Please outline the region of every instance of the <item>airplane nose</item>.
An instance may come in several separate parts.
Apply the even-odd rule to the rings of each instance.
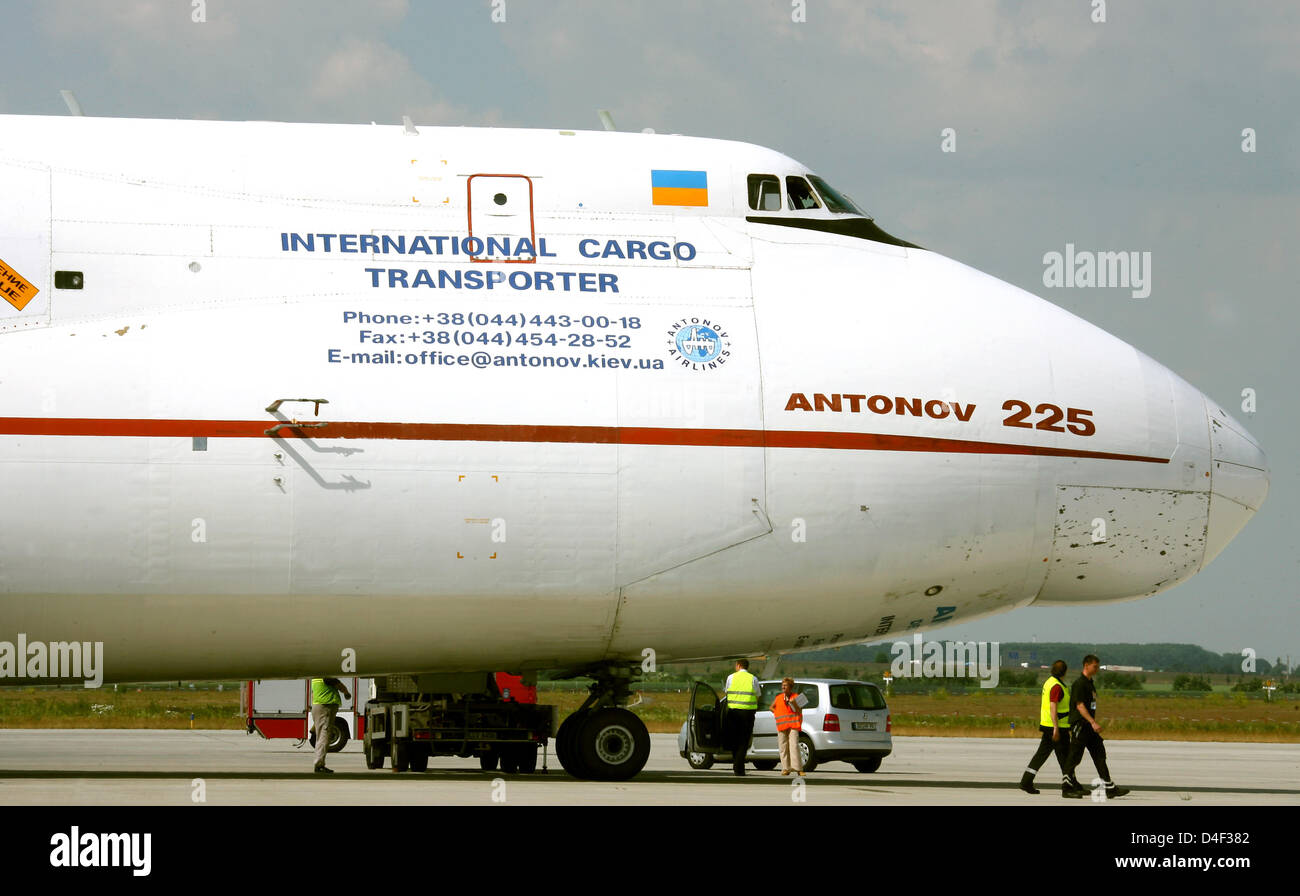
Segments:
[[[1202,567],[1212,561],[1246,524],[1263,503],[1269,488],[1269,470],[1267,460],[1259,444],[1244,427],[1215,403],[1206,399],[1212,451],[1211,492],[1205,556]]]

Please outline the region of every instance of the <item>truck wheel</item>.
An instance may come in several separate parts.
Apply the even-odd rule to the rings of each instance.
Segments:
[[[512,775],[518,773],[519,767],[519,763],[518,754],[515,749],[511,747],[507,747],[502,752],[500,758],[500,765],[502,773]]]
[[[332,753],[341,751],[346,745],[350,738],[350,732],[346,722],[336,718],[331,726],[330,733],[330,741],[327,748],[327,752]]]
[[[649,757],[650,747],[649,733],[641,719],[626,709],[606,708],[591,713],[574,738],[574,747],[587,778],[598,780],[628,780],[641,771]]]
[[[854,761],[853,764],[858,771],[864,773],[871,773],[876,771],[880,768],[882,760],[881,757],[872,757],[865,760]]]
[[[535,745],[528,745],[521,748],[518,771],[523,774],[532,774],[536,772],[539,748]]]
[[[799,737],[798,747],[800,754],[802,768],[804,772],[813,772],[819,763],[816,756],[816,751],[811,741],[806,736],[801,734]]]
[[[385,755],[381,744],[374,742],[368,730],[363,739],[363,744],[366,764],[369,769],[379,769],[383,768],[385,760]]]
[[[715,760],[712,754],[701,752],[688,752],[686,758],[691,768],[699,770],[705,770],[711,768],[714,764]]]
[[[407,741],[396,738],[391,738],[390,751],[390,756],[392,764],[392,770],[396,772],[407,772],[410,766],[410,749]]]
[[[497,767],[499,758],[496,751],[491,751],[486,753],[480,754],[479,759],[480,768],[484,771],[494,771]]]
[[[412,772],[426,772],[427,770],[430,757],[430,751],[428,747],[420,745],[414,745],[409,748],[409,767]]]

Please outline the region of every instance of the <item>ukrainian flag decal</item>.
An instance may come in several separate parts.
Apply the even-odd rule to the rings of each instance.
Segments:
[[[658,206],[692,206],[703,207],[708,206],[707,172],[701,171],[652,169],[652,204]]]

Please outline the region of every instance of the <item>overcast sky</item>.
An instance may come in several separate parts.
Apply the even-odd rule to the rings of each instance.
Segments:
[[[1094,22],[1100,0],[873,2],[862,0],[703,0],[467,0],[463,2],[192,0],[119,0],[114,3],[0,0],[6,60],[0,112],[66,115],[58,90],[70,87],[88,115],[340,122],[398,122],[404,113],[420,124],[598,128],[597,108],[610,108],[619,127],[744,140],[773,147],[799,159],[866,206],[886,230],[1039,294],[1139,347],[1220,402],[1261,441],[1272,462],[1272,490],[1262,510],[1206,571],[1170,591],[1142,601],[1083,609],[1029,609],[948,630],[945,635],[1004,640],[1187,641],[1221,652],[1252,646],[1261,656],[1300,659],[1297,522],[1297,271],[1295,245],[1300,229],[1300,5],[1293,1],[1105,3],[1105,22]],[[1046,289],[1043,256],[1069,243],[1083,249],[1152,252],[1152,292],[1142,300],[1125,289]],[[943,129],[954,128],[957,152],[941,152]],[[1257,412],[1242,411],[1243,388],[1257,392]],[[1246,128],[1255,130],[1256,152],[1241,151]]]

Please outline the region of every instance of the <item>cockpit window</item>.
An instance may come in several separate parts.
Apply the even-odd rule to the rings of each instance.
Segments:
[[[781,207],[781,198],[780,181],[776,176],[768,174],[749,174],[748,179],[748,188],[749,204],[751,209],[762,211],[778,211]]]
[[[827,209],[834,213],[859,215],[865,217],[869,217],[845,195],[837,191],[819,177],[810,174],[808,178],[817,189],[825,203]]]
[[[786,179],[789,204],[790,210],[799,210],[820,208],[820,204],[807,182],[801,177],[789,175]]]

